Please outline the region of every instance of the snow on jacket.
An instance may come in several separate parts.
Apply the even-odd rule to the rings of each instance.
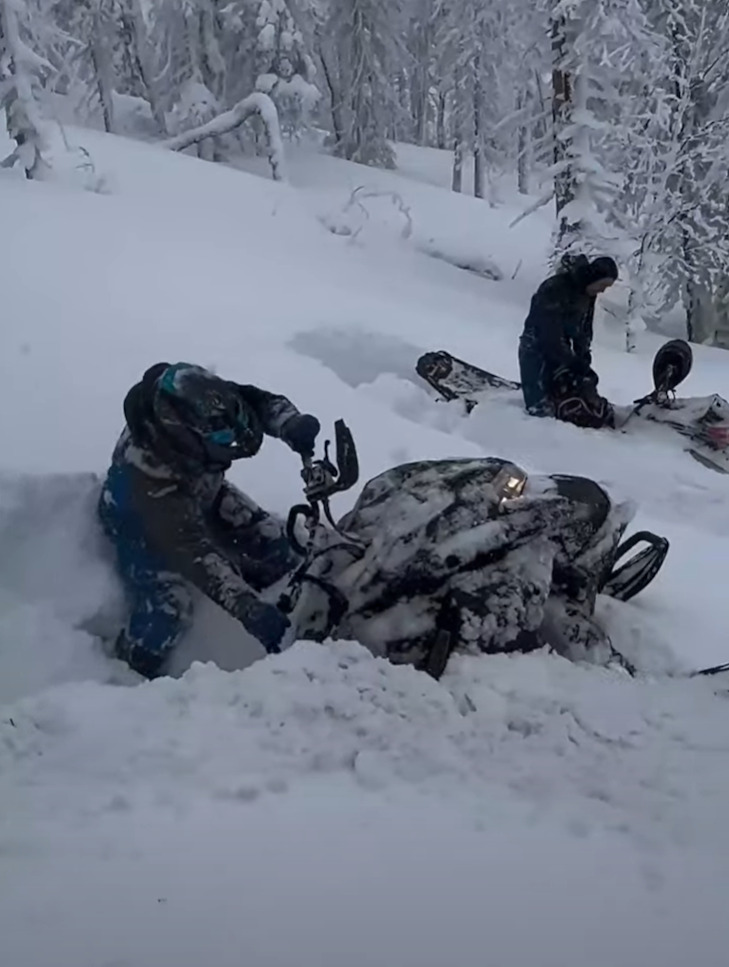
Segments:
[[[148,547],[160,557],[168,569],[180,575],[244,624],[248,612],[259,604],[250,582],[255,585],[261,562],[247,562],[244,549],[236,548],[234,556],[226,545],[225,531],[250,524],[250,504],[225,478],[226,467],[211,468],[176,459],[171,451],[167,452],[149,422],[143,390],[144,380],[132,388],[125,401],[126,427],[116,445],[101,497],[100,515],[105,528],[112,536]],[[238,391],[256,433],[251,445],[251,457],[259,451],[264,435],[280,438],[285,423],[300,412],[287,398],[252,386],[240,385]],[[156,373],[160,367],[152,367],[145,376]]]

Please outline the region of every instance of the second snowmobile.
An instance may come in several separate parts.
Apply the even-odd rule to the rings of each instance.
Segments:
[[[643,423],[663,426],[677,433],[687,441],[686,451],[695,459],[708,468],[720,473],[729,473],[729,402],[717,394],[705,397],[676,397],[676,389],[692,371],[693,359],[691,347],[685,340],[673,339],[664,344],[657,352],[652,365],[653,391],[636,401],[619,430],[626,431]],[[520,384],[492,373],[442,350],[423,354],[416,362],[416,373],[445,401],[461,400],[469,413],[478,405],[485,405],[499,394],[513,395],[521,392]]]

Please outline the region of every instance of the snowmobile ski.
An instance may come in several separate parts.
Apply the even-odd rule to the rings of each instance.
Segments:
[[[687,439],[690,445],[684,449],[695,460],[708,469],[724,474],[729,473],[729,403],[720,396],[676,398],[675,390],[691,371],[692,355],[689,344],[682,340],[670,340],[659,349],[653,361],[652,372],[654,389],[646,396],[634,401],[634,410],[617,432],[625,433],[641,423],[664,426]],[[445,401],[461,400],[468,414],[480,403],[497,394],[520,392],[521,383],[502,377],[456,357],[444,350],[423,354],[416,362],[416,372]]]
[[[600,592],[621,601],[628,601],[645,589],[653,580],[663,565],[669,550],[670,545],[667,539],[646,531],[639,531],[618,546],[609,575],[600,586]],[[618,568],[618,562],[641,542],[648,546],[634,555]]]
[[[423,354],[416,363],[416,371],[442,398],[449,401],[460,399],[464,401],[469,412],[477,405],[479,396],[489,390],[520,390],[522,384],[491,373],[442,350]]]

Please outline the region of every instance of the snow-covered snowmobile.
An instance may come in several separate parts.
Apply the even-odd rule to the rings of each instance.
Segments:
[[[599,592],[626,601],[647,586],[661,567],[669,547],[667,539],[643,531],[620,543],[635,508],[630,503],[615,504],[603,488],[585,477],[530,475],[505,459],[492,458],[419,461],[394,467],[367,482],[353,509],[335,523],[328,504],[332,495],[355,486],[359,473],[355,445],[347,426],[339,420],[336,429],[336,464],[329,459],[328,445],[323,459],[306,461],[302,474],[307,503],[292,508],[288,522],[288,536],[304,557],[278,605],[291,614],[300,639],[354,639],[393,662],[411,664],[439,678],[452,651],[487,652],[529,651],[546,645],[571,658],[605,663],[620,657],[594,618],[595,601]]]
[[[722,473],[729,473],[729,403],[719,395],[679,398],[674,392],[690,373],[693,363],[691,346],[683,340],[675,339],[667,342],[657,352],[653,362],[652,371],[654,388],[649,394],[635,401],[626,421],[620,427],[621,431],[628,432],[641,423],[659,424],[676,432],[688,440],[687,452],[706,467]],[[416,371],[444,401],[462,400],[468,413],[477,405],[485,403],[496,394],[521,394],[520,384],[491,373],[441,350],[424,354],[417,360]]]

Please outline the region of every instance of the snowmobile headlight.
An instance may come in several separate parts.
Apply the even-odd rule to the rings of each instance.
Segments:
[[[493,484],[497,499],[500,509],[507,502],[520,498],[523,494],[527,482],[528,476],[524,471],[513,465],[508,465],[499,472],[494,480]]]

